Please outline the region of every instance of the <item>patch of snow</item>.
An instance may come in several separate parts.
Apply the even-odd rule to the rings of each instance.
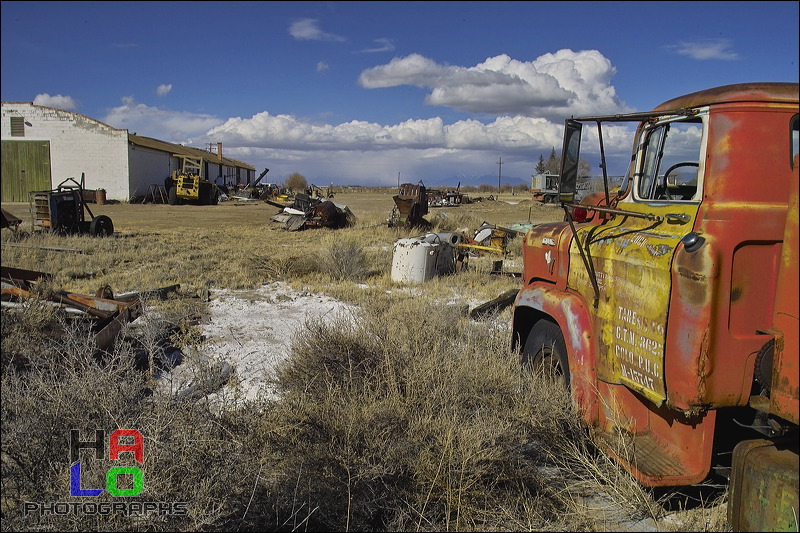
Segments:
[[[200,328],[205,340],[200,349],[200,353],[192,354],[165,376],[163,382],[178,390],[191,385],[196,378],[198,369],[192,362],[215,364],[219,367],[226,362],[233,367],[237,378],[239,392],[244,399],[251,400],[261,397],[274,398],[276,393],[268,388],[267,380],[274,376],[277,365],[290,355],[292,341],[298,329],[303,327],[307,320],[335,318],[343,313],[352,314],[354,307],[324,295],[294,290],[287,284],[275,282],[253,290],[234,290],[226,289],[212,291],[209,306],[209,315]]]

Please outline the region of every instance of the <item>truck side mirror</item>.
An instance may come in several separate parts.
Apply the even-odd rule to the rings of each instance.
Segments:
[[[563,145],[561,167],[561,173],[559,181],[559,198],[562,203],[574,203],[576,191],[582,123],[569,119],[565,121],[565,128]]]

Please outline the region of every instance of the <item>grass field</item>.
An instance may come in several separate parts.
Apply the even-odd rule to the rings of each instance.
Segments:
[[[592,447],[565,394],[521,372],[518,354],[509,352],[509,309],[481,321],[470,320],[458,302],[471,306],[522,285],[518,277],[490,275],[496,257],[470,257],[468,270],[413,286],[399,286],[391,280],[392,248],[397,239],[420,235],[419,230],[388,227],[394,189],[337,192],[334,201],[348,206],[358,219],[352,228],[289,232],[269,220],[279,209],[262,202],[227,201],[213,207],[115,203],[89,206],[95,216],[108,215],[116,228],[112,237],[58,236],[31,230],[28,204],[3,204],[3,208],[27,222],[16,231],[2,230],[2,265],[54,274],[53,280],[39,287],[40,294],[60,290],[90,294],[106,284],[117,293],[180,285],[167,299],[147,302],[144,314],[99,361],[93,355],[91,330],[36,300],[22,307],[2,308],[2,530],[119,531],[459,530],[538,531],[723,531],[725,507],[676,493],[658,494],[643,489]],[[241,398],[231,383],[188,400],[156,386],[167,347],[200,354],[208,346],[197,328],[217,290],[261,290],[277,281],[306,296],[325,295],[358,309],[349,316],[306,321],[291,342],[291,353],[267,380],[276,397]],[[143,491],[124,502],[182,502],[186,513],[45,513],[46,503],[88,501],[70,496],[70,430],[77,429],[85,441],[98,429],[136,428],[145,438],[145,461],[133,464],[143,472]],[[484,222],[500,226],[563,220],[561,209],[507,194],[495,200],[430,210],[431,231],[472,234]],[[83,457],[82,487],[105,487],[110,460],[94,460],[90,453]],[[521,271],[521,238],[510,240],[502,268],[508,273]],[[92,502],[120,502],[106,492]],[[133,366],[144,352],[146,368]],[[26,504],[40,505],[26,514]]]
[[[107,284],[119,291],[154,287],[179,283],[188,290],[210,286],[239,288],[259,284],[269,279],[267,270],[280,268],[280,262],[302,261],[303,255],[318,256],[320,244],[334,233],[340,239],[352,240],[374,251],[381,268],[373,277],[377,283],[388,278],[391,261],[391,247],[398,238],[419,235],[419,230],[403,230],[388,227],[386,222],[392,211],[394,188],[359,192],[344,191],[337,194],[334,201],[348,206],[357,218],[355,227],[341,230],[318,229],[289,233],[269,218],[280,210],[263,202],[223,202],[216,206],[110,203],[105,205],[87,204],[94,216],[105,215],[111,218],[115,231],[113,239],[99,240],[85,236],[51,237],[38,231],[29,233],[31,218],[28,204],[20,203],[3,204],[3,208],[24,220],[19,242],[3,247],[4,265],[52,272],[65,282],[69,279],[77,291],[92,290],[98,284]],[[465,230],[470,236],[484,222],[501,226],[530,221],[536,223],[559,220],[564,214],[558,209],[508,194],[497,201],[485,201],[448,208],[432,208],[426,218],[435,225],[433,231]],[[519,258],[519,239],[510,243],[509,265]],[[35,248],[47,246],[79,249],[81,253],[57,252]],[[4,231],[3,244],[15,240]]]

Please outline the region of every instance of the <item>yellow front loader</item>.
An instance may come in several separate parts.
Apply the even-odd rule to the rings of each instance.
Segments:
[[[174,156],[180,158],[182,162],[180,170],[176,170],[166,179],[165,186],[167,192],[169,205],[177,205],[183,203],[192,203],[200,205],[216,205],[219,200],[220,191],[216,185],[203,176],[203,161],[202,157],[196,157],[174,154]]]

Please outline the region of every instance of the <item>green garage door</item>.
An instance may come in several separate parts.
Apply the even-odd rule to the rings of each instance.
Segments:
[[[52,188],[50,162],[50,141],[10,141],[4,140],[1,147],[2,161],[2,173],[0,177],[2,192],[1,201],[6,202],[29,202],[28,191],[50,190]]]

